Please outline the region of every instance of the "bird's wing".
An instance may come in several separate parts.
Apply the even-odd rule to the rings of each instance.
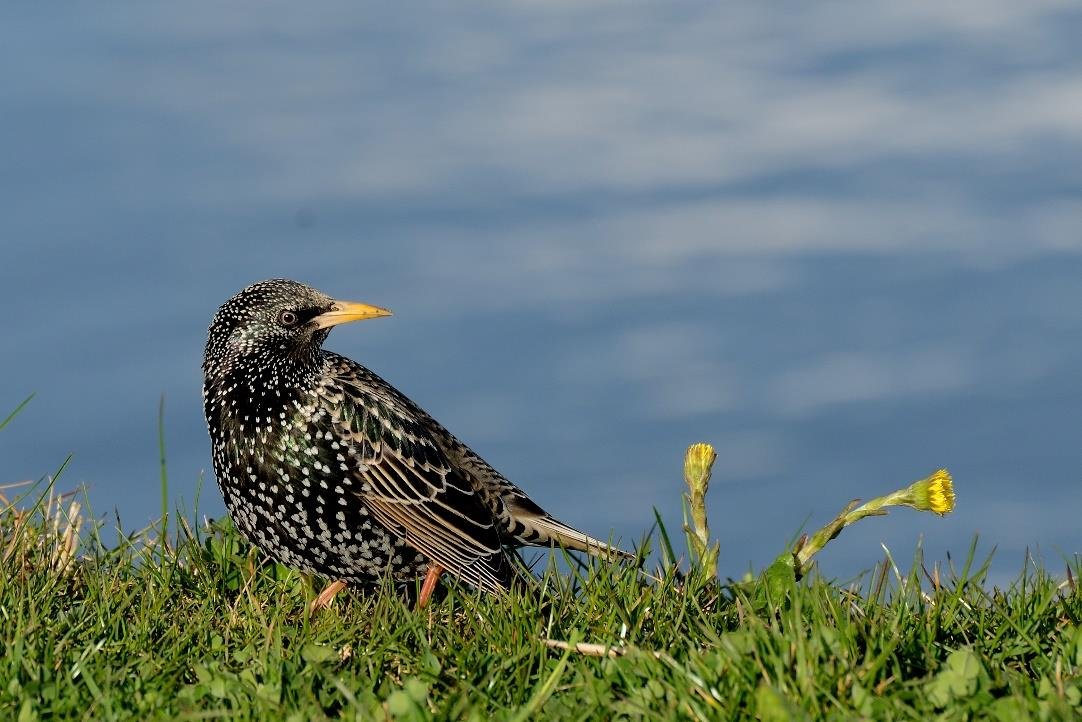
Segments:
[[[504,549],[497,522],[489,508],[479,499],[468,479],[444,455],[406,405],[400,404],[397,392],[390,394],[348,368],[341,367],[321,388],[320,396],[335,428],[335,436],[346,441],[357,463],[349,466],[364,503],[378,521],[407,540],[410,545],[463,581],[493,593],[510,588],[516,575],[513,563]]]
[[[505,542],[517,545],[561,545],[568,549],[578,550],[611,561],[635,559],[635,555],[586,534],[558,520],[538,505],[520,488],[504,476],[434,419],[406,399],[428,432],[429,436],[457,469],[464,473],[497,520]]]
[[[504,476],[417,405],[373,372],[343,357],[329,354],[341,377],[360,387],[379,394],[383,402],[398,410],[401,415],[413,421],[424,436],[449,462],[494,518],[504,543],[512,545],[560,545],[610,560],[633,559],[634,555],[590,536],[557,520],[528,497],[526,493]]]

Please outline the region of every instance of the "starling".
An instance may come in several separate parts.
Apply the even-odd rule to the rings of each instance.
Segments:
[[[337,300],[296,281],[275,279],[248,286],[219,308],[209,329],[204,358],[204,405],[218,484],[235,525],[252,544],[285,565],[334,580],[325,592],[332,594],[346,584],[370,585],[387,576],[403,582],[427,575],[422,604],[442,570],[479,589],[498,594],[520,580],[511,551],[519,546],[557,544],[606,558],[631,556],[554,519],[519,489],[408,398],[363,365],[321,348],[332,326],[391,314],[380,307]]]

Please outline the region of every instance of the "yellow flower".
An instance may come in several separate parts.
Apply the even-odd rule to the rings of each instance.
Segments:
[[[712,446],[706,443],[696,443],[688,447],[685,457],[684,468],[685,480],[692,494],[705,495],[707,492],[713,464],[716,459],[717,455]]]
[[[894,506],[907,506],[922,511],[929,511],[943,516],[954,509],[955,501],[952,478],[947,469],[940,469],[931,475],[904,488],[876,498],[858,506],[859,500],[854,500],[831,522],[822,528],[794,550],[797,579],[807,571],[811,558],[846,527],[866,517],[887,514],[886,508]]]
[[[952,511],[955,505],[955,494],[953,488],[952,477],[946,469],[940,469],[930,476],[911,485],[907,491],[911,507],[924,511],[930,511],[940,515],[946,514]]]

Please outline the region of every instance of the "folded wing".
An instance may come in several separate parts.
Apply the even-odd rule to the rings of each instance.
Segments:
[[[376,520],[407,540],[409,544],[465,582],[493,593],[509,589],[517,573],[504,547],[497,521],[462,473],[453,466],[419,422],[391,399],[352,384],[349,375],[339,375],[332,386],[325,386],[321,392],[335,428],[334,435],[349,442],[350,461],[347,465],[353,487]]]

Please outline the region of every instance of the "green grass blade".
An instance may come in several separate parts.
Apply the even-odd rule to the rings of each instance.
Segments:
[[[165,397],[163,392],[160,397],[158,416],[158,442],[160,461],[161,518],[161,541],[163,552],[163,560],[168,537],[168,509],[169,505],[168,488],[168,482],[164,427],[164,411]]]
[[[34,397],[35,393],[32,393],[16,406],[16,407],[0,424],[0,430],[2,430],[23,410]]]

